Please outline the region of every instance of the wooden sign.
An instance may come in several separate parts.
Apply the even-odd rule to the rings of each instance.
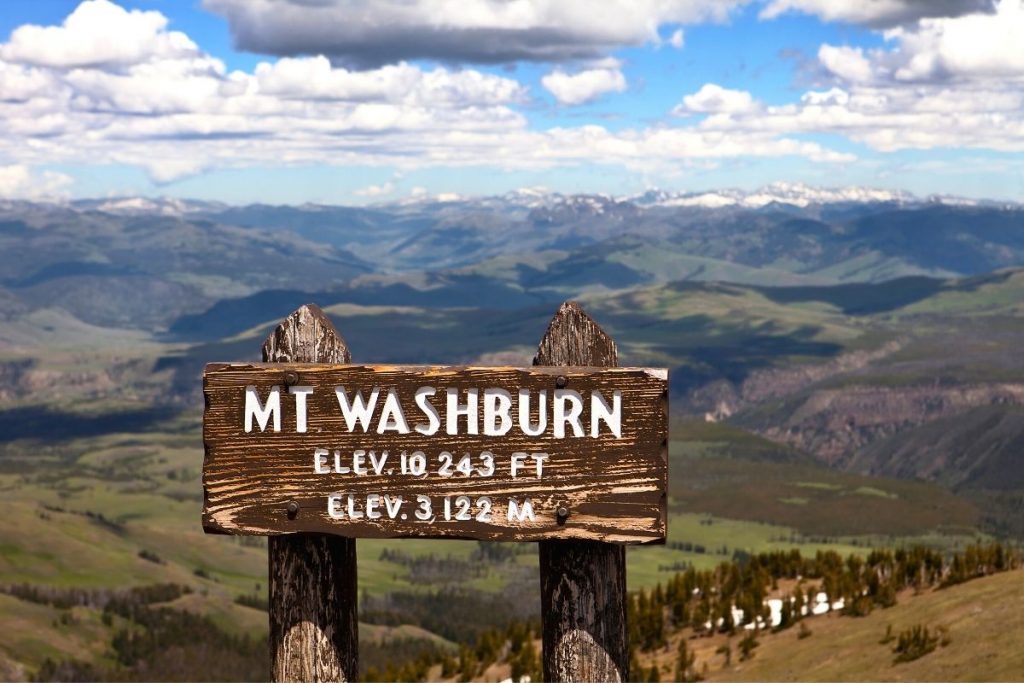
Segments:
[[[215,533],[273,535],[300,532],[321,532],[354,537],[439,537],[519,541],[574,538],[621,543],[663,543],[666,535],[668,403],[667,370],[640,368],[533,367],[523,368],[300,364],[209,364],[204,371],[204,529]]]

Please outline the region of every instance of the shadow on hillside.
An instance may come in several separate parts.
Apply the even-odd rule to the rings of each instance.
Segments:
[[[0,411],[0,443],[6,443],[21,439],[31,439],[36,441],[51,442],[116,433],[135,433],[149,431],[157,424],[174,417],[178,411],[164,407],[149,407],[136,410],[88,415],[58,411],[43,407],[23,407]]]

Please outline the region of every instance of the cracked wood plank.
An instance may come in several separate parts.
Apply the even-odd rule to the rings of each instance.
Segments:
[[[203,429],[206,446],[204,527],[212,531],[237,534],[335,533],[353,537],[441,537],[515,541],[574,538],[623,543],[661,543],[665,537],[667,469],[665,458],[667,373],[659,368],[535,368],[293,364],[216,364],[206,366],[204,387],[207,403]],[[354,415],[357,398],[370,408],[360,417]],[[272,404],[277,407],[260,421],[256,411]]]

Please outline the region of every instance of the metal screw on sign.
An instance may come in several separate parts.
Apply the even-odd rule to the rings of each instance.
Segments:
[[[558,524],[564,525],[569,516],[570,512],[567,506],[562,505],[557,508],[556,512]]]

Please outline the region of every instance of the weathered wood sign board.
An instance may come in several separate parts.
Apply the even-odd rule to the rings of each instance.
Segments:
[[[204,529],[216,533],[268,535],[320,531],[352,537],[440,537],[519,541],[570,538],[622,543],[664,543],[666,533],[668,404],[667,370],[638,368],[526,368],[297,364],[209,364],[204,371]]]

